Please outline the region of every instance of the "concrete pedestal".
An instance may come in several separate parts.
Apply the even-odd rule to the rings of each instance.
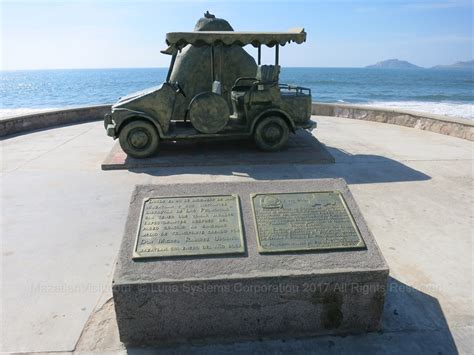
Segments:
[[[113,281],[113,294],[121,342],[132,345],[149,345],[203,341],[230,341],[271,337],[290,337],[306,335],[352,333],[377,330],[384,302],[388,268],[345,182],[340,179],[300,180],[199,184],[155,185],[138,186],[133,194],[124,236]],[[238,194],[240,199],[246,250],[244,254],[236,255],[172,257],[174,258],[131,260],[142,203],[145,198],[164,196],[213,195],[217,194]],[[365,249],[259,254],[250,199],[251,193],[280,192],[314,192],[319,191],[341,191],[366,245]]]

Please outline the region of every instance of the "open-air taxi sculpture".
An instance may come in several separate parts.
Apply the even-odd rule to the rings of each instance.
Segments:
[[[111,113],[105,114],[104,123],[108,136],[118,138],[122,149],[128,155],[135,158],[145,158],[154,155],[158,150],[161,141],[228,139],[238,139],[253,138],[258,148],[265,151],[276,151],[282,149],[287,143],[290,132],[294,133],[297,129],[313,129],[316,125],[311,119],[311,91],[307,88],[279,83],[279,47],[291,42],[300,44],[306,41],[306,34],[302,28],[285,32],[248,32],[214,31],[175,32],[166,34],[167,49],[161,53],[171,55],[171,62],[166,80],[161,86],[145,90],[122,98],[112,106]],[[200,59],[210,66],[210,73],[203,79],[207,90],[190,95],[186,88],[192,86],[192,82],[187,82],[186,76],[179,82],[170,80],[178,53],[187,46],[204,47],[211,49],[201,52]],[[237,46],[243,47],[250,44],[259,49],[255,75],[233,78],[233,85],[227,89],[222,83],[227,71],[232,72],[239,61],[231,61],[225,48]],[[261,46],[275,47],[275,65],[261,65]],[[189,70],[199,70],[199,65]],[[190,80],[197,80],[195,76]]]

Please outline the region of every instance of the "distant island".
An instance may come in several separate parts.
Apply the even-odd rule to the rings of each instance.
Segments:
[[[390,59],[378,62],[375,64],[366,66],[365,68],[376,69],[378,68],[383,69],[474,69],[474,60],[464,61],[460,61],[456,63],[448,65],[437,65],[430,68],[424,68],[411,63],[407,61],[396,59]]]
[[[380,61],[373,65],[366,66],[366,68],[374,68],[393,69],[418,69],[422,68],[418,66],[413,64],[406,61],[395,59],[387,59],[389,60]]]
[[[460,61],[453,64],[447,65],[437,65],[431,68],[434,69],[461,69],[474,68],[474,60],[469,60],[471,61]]]

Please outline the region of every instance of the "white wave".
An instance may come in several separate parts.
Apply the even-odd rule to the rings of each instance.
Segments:
[[[0,118],[3,118],[12,117],[31,114],[35,113],[46,112],[52,111],[59,110],[59,108],[17,108],[15,109],[0,109]]]
[[[58,110],[61,108],[17,108],[15,109],[0,109],[0,118],[4,118],[18,116],[31,114],[33,113],[46,112]]]
[[[432,102],[410,101],[402,101],[398,102],[374,102],[363,104],[361,105],[368,106],[390,108],[414,111],[433,114],[449,116],[450,117],[458,117],[470,119],[474,119],[474,104],[449,103],[441,102]]]

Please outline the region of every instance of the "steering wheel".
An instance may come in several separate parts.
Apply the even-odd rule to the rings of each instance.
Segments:
[[[175,85],[177,89],[176,88],[176,93],[181,93],[185,98],[186,96],[186,95],[183,90],[179,83],[177,82],[175,82],[174,85]]]

